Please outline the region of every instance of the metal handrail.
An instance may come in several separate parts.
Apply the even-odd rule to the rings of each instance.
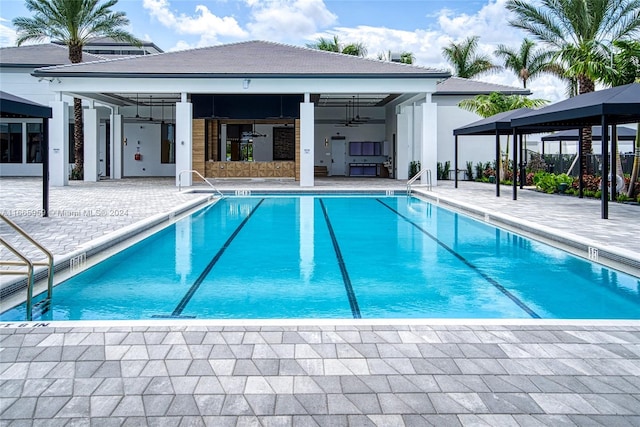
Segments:
[[[0,237],[0,243],[7,248],[23,262],[9,261],[0,261],[0,265],[15,266],[23,265],[27,267],[27,271],[23,272],[18,270],[13,270],[3,271],[3,274],[27,274],[27,297],[26,301],[27,315],[27,320],[31,321],[33,316],[32,309],[33,286],[34,284],[33,270],[34,266],[48,266],[47,289],[47,295],[46,302],[50,302],[52,298],[54,266],[53,265],[53,254],[35,240],[24,230],[5,216],[0,213],[0,219],[4,222],[33,245],[45,254],[47,258],[47,262],[35,262],[31,261],[23,254],[5,240]]]
[[[427,184],[427,188],[430,192],[432,188],[431,170],[429,169],[422,169],[415,175],[410,179],[407,182],[407,194],[411,194],[411,185],[418,179],[422,177],[422,175],[426,174]]]
[[[202,175],[197,171],[195,170],[181,170],[179,174],[179,191],[181,191],[181,178],[183,173],[194,173],[198,176],[216,191],[219,196],[223,197],[223,193],[220,191],[212,184]]]

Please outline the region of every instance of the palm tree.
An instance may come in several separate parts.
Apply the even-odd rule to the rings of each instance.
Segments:
[[[346,46],[340,42],[337,35],[334,35],[332,40],[321,37],[315,43],[307,44],[307,47],[314,49],[333,52],[362,57],[366,56],[367,52],[366,46],[362,42],[346,44]]]
[[[453,67],[453,74],[459,77],[466,78],[471,78],[483,74],[498,71],[500,67],[492,63],[490,58],[485,55],[477,54],[479,36],[472,36],[459,43],[452,42],[441,50],[445,58]]]
[[[527,88],[527,81],[544,72],[553,72],[550,60],[552,56],[551,52],[547,50],[535,49],[535,43],[525,38],[520,46],[519,50],[512,49],[505,45],[500,44],[494,52],[496,56],[501,57],[504,61],[504,68],[511,70],[517,75],[522,82],[524,88]]]
[[[115,40],[140,45],[140,41],[122,28],[128,25],[129,21],[123,12],[115,12],[111,10],[118,0],[108,0],[103,3],[98,0],[25,0],[25,4],[28,10],[33,13],[33,17],[18,17],[13,20],[13,24],[17,31],[17,46],[29,41],[42,41],[47,39],[60,42],[68,46],[70,62],[75,64],[82,62],[82,50],[87,40],[97,37],[109,37]],[[83,133],[82,100],[74,97],[74,143],[75,165],[72,175],[72,179],[83,179],[83,155],[84,137]]]
[[[488,95],[482,94],[472,98],[461,101],[458,106],[464,109],[475,113],[484,118],[492,116],[496,114],[513,110],[520,108],[537,108],[547,104],[547,100],[530,98],[520,95],[507,95],[497,92],[493,92]],[[496,159],[498,164],[496,166],[498,170],[502,170],[502,177],[507,175],[509,160],[509,135],[507,135],[507,142],[504,162],[502,158]],[[498,175],[496,179],[500,179]]]
[[[610,86],[618,86],[640,81],[640,42],[635,40],[620,40],[613,43],[614,50],[610,59],[611,67],[611,72],[603,76],[600,80],[603,83]],[[638,179],[640,168],[640,124],[637,124],[637,133],[635,143],[635,152],[629,188],[627,190],[627,197],[634,198],[635,183]],[[617,164],[617,170],[622,174],[621,164]],[[617,153],[617,160],[620,160],[619,153]]]
[[[610,56],[610,44],[620,40],[632,40],[640,30],[640,0],[541,0],[535,3],[528,0],[509,0],[506,5],[507,9],[516,15],[509,21],[512,26],[527,31],[537,39],[547,44],[554,54],[554,58],[561,62],[567,71],[566,77],[575,78],[578,84],[578,94],[594,91],[595,81],[607,72],[607,60]],[[583,153],[591,153],[591,129],[586,127],[583,131]],[[586,171],[586,157],[582,157],[581,162]]]

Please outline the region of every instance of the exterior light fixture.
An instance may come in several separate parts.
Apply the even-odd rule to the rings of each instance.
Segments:
[[[244,79],[243,82],[243,87],[244,89],[248,89],[251,82],[251,80],[249,79]]]

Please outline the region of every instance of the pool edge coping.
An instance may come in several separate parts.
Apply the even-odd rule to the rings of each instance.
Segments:
[[[568,252],[590,261],[598,263],[607,267],[620,270],[622,266],[627,269],[626,273],[640,278],[640,254],[619,247],[609,246],[593,240],[554,228],[516,217],[487,209],[442,195],[435,192],[416,188],[412,190],[412,194],[417,194],[424,197],[429,201],[434,201],[437,206],[441,203],[469,214],[474,218],[491,225],[503,225],[539,238],[544,243],[555,245],[563,250],[572,249]],[[593,260],[590,256],[590,248],[597,249],[597,258]]]

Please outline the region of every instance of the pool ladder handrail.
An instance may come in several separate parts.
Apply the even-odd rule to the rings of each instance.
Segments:
[[[52,298],[53,280],[54,270],[52,253],[34,239],[24,230],[5,216],[0,213],[0,219],[46,255],[48,261],[32,261],[24,254],[0,236],[0,243],[17,257],[20,261],[10,260],[0,260],[0,266],[27,267],[26,271],[19,269],[3,269],[1,274],[18,275],[27,275],[26,321],[33,320],[33,302],[34,270],[34,266],[45,266],[48,268],[47,277],[47,297],[36,304],[40,314],[44,313],[49,308]]]
[[[201,174],[198,171],[194,170],[181,170],[179,174],[179,191],[181,191],[181,178],[183,173],[194,173],[199,177],[213,189],[219,196],[224,197],[223,193],[219,190],[212,184]]]
[[[412,184],[414,184],[416,180],[422,177],[422,175],[426,174],[427,185],[427,189],[431,192],[432,188],[431,169],[422,169],[415,175],[410,179],[407,182],[407,195],[410,195],[412,190],[411,189]]]

